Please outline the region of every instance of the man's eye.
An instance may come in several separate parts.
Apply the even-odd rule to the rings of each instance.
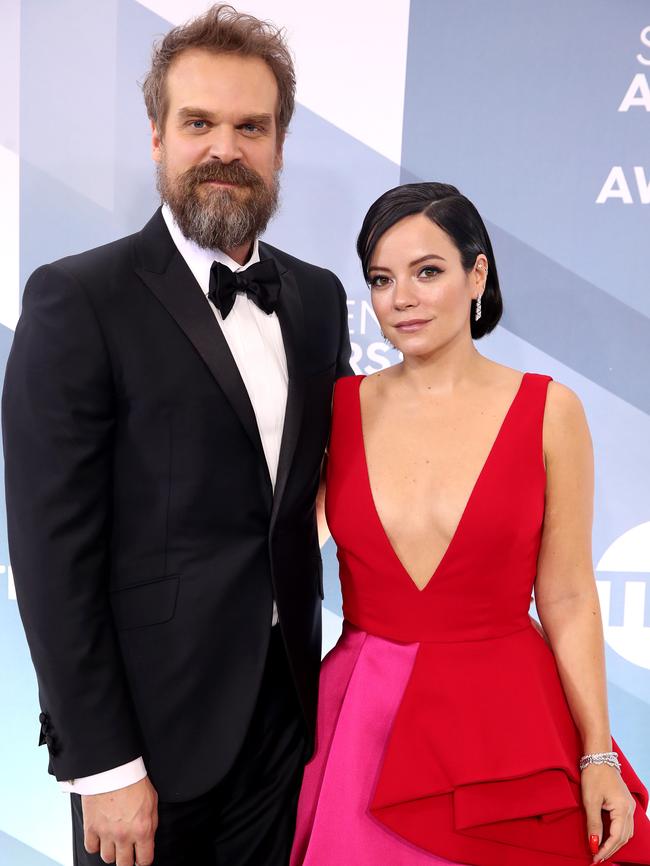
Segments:
[[[248,123],[250,124],[245,124],[241,127],[244,131],[254,133],[263,131],[259,125],[252,123]]]
[[[192,120],[194,121],[190,121],[190,127],[194,129],[200,130],[206,128],[206,121],[204,120]]]

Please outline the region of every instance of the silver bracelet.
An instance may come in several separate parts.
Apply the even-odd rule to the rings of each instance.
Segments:
[[[584,755],[580,760],[579,765],[580,771],[584,770],[589,764],[600,765],[607,765],[613,767],[621,773],[621,766],[619,761],[617,752],[607,752],[605,753],[596,753]]]

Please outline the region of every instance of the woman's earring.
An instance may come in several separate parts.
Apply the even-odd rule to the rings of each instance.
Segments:
[[[475,313],[475,321],[479,321],[482,315],[481,302],[482,292],[476,300]],[[487,267],[482,264],[484,263],[479,263],[477,266],[480,273],[482,273],[485,269],[485,274],[487,279]],[[484,286],[485,289],[485,283]]]
[[[385,343],[390,344],[390,341],[380,329],[380,332],[381,336]]]

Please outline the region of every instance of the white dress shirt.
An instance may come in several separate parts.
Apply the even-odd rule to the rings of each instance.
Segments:
[[[286,355],[279,322],[276,313],[266,314],[244,293],[238,293],[229,315],[224,320],[219,311],[212,303],[208,303],[222,331],[239,370],[253,407],[272,484],[275,488],[288,391],[288,375]],[[223,263],[233,271],[241,271],[259,261],[259,245],[256,239],[249,260],[242,266],[219,250],[210,251],[202,248],[184,236],[176,223],[168,206],[163,205],[162,215],[173,240],[199,285],[207,296],[209,288],[210,270],[214,260]],[[98,774],[59,783],[64,792],[88,795],[108,792],[122,788],[139,781],[147,775],[142,757],[121,766]],[[272,626],[278,623],[277,607],[273,602]]]

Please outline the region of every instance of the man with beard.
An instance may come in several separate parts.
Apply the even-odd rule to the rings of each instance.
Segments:
[[[314,504],[328,431],[333,382],[350,371],[345,296],[337,277],[258,241],[275,208],[284,137],[293,111],[295,82],[290,56],[278,30],[221,5],[171,31],[157,48],[144,87],[163,206],[140,233],[39,268],[28,281],[6,375],[3,406],[9,536],[19,604],[39,681],[41,739],[50,753],[50,770],[72,795],[75,864],[152,864],[163,866],[191,863],[260,866],[287,863],[303,766],[312,749],[320,646],[321,565]]]

